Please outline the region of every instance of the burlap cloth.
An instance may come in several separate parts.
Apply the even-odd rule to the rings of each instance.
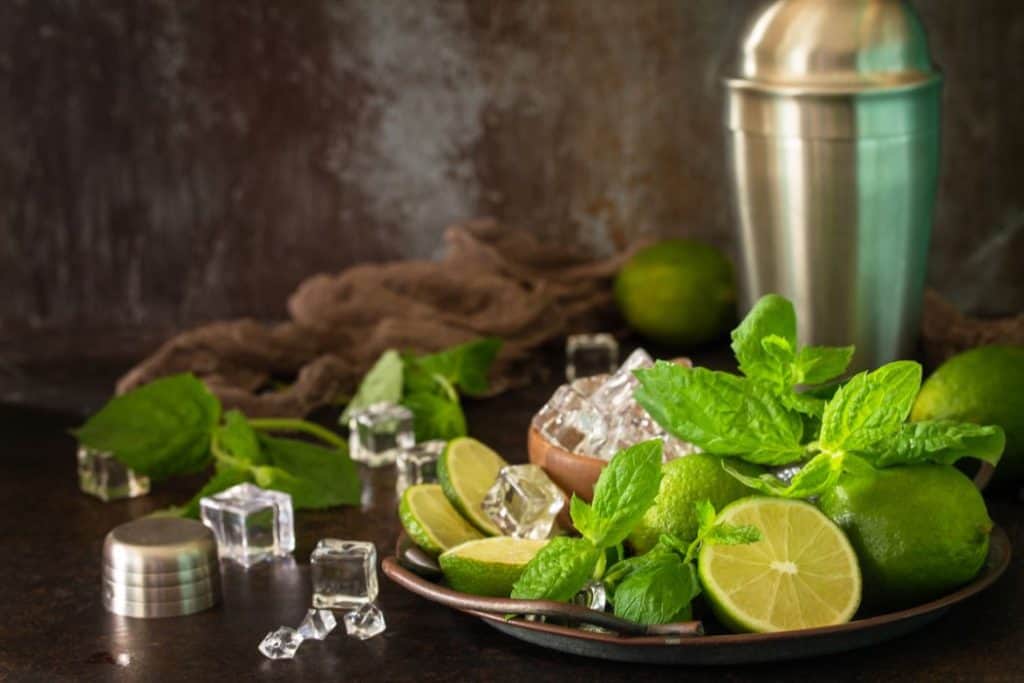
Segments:
[[[202,378],[227,407],[238,407],[251,416],[299,416],[351,394],[363,374],[384,350],[392,348],[417,352],[435,351],[481,336],[499,336],[505,341],[492,372],[492,390],[497,392],[532,379],[537,369],[534,350],[569,333],[621,327],[615,313],[610,283],[628,251],[598,261],[485,218],[449,227],[445,232],[446,254],[440,261],[408,261],[354,266],[336,275],[316,275],[303,282],[287,302],[291,321],[268,325],[249,319],[213,323],[175,336],[119,380],[118,394],[162,376],[189,371]]]
[[[251,416],[301,416],[351,395],[359,380],[382,352],[390,348],[420,352],[434,351],[481,336],[499,336],[505,341],[492,373],[492,388],[495,393],[535,378],[537,349],[571,332],[606,330],[622,325],[614,311],[610,282],[630,251],[595,261],[569,249],[504,227],[486,218],[449,227],[445,234],[447,253],[440,261],[411,261],[355,266],[335,275],[317,275],[303,282],[287,302],[291,321],[268,325],[249,319],[219,322],[188,331],[174,337],[118,381],[119,394],[161,376],[190,371],[202,378],[227,406],[239,408]],[[964,316],[933,292],[927,292],[922,335],[926,360],[934,366],[954,353],[979,345],[997,343],[1024,344],[1024,315],[998,320],[976,320]]]

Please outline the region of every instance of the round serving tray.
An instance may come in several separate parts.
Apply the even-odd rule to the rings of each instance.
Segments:
[[[1009,565],[1011,549],[1007,534],[996,525],[992,530],[987,560],[979,575],[970,583],[944,597],[909,609],[855,620],[838,626],[764,634],[701,635],[699,622],[654,627],[641,634],[642,627],[633,626],[634,635],[593,631],[507,615],[522,612],[522,603],[532,603],[539,608],[531,611],[577,618],[582,607],[535,601],[520,601],[474,596],[454,591],[425,576],[430,573],[429,559],[416,554],[404,537],[399,539],[397,557],[385,558],[382,569],[387,577],[404,588],[429,600],[475,616],[494,628],[515,638],[547,648],[576,655],[626,662],[691,665],[758,663],[807,658],[856,649],[893,639],[918,629],[937,619],[952,606],[980,592],[996,581]],[[595,621],[610,625],[614,617],[601,614]]]

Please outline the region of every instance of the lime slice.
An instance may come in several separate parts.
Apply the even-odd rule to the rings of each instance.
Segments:
[[[759,542],[745,545],[704,545],[699,556],[699,574],[706,593],[718,617],[727,627],[738,631],[767,632],[803,629],[840,624],[850,621],[859,605],[861,594],[861,576],[856,555],[843,532],[814,506],[801,501],[762,497],[740,499],[725,507],[720,514],[719,522],[757,527],[763,536]]]
[[[526,565],[548,541],[505,537],[493,537],[484,539],[469,541],[447,551],[438,558],[448,584],[456,590],[477,595],[497,597],[508,597],[514,584],[519,578]]]
[[[403,527],[414,543],[429,553],[436,554],[470,540],[481,538],[480,533],[473,527],[452,507],[440,486],[436,484],[413,485],[406,489],[402,496],[399,507],[399,515]]]
[[[501,535],[500,531],[482,509],[482,502],[487,492],[495,481],[501,468],[509,464],[495,452],[477,440],[467,437],[460,437],[449,442],[438,463],[438,478],[445,493],[456,509],[481,531],[488,535]]]

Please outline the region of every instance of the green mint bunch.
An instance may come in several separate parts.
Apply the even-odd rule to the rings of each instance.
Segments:
[[[175,476],[198,473],[213,464],[215,474],[189,502],[166,513],[194,517],[198,516],[199,499],[245,482],[289,493],[296,508],[320,508],[359,503],[361,486],[355,464],[349,459],[345,442],[330,430],[304,420],[285,418],[250,419],[238,411],[223,412],[219,400],[192,374],[183,374],[160,379],[114,398],[73,433],[83,446],[110,453],[130,468],[157,481]],[[321,446],[302,440],[271,435],[282,432],[304,433],[326,444]]]
[[[701,590],[693,562],[702,542],[743,543],[758,540],[760,536],[755,529],[715,523],[715,513],[709,501],[698,505],[700,531],[696,540],[688,545],[666,535],[653,550],[642,556],[623,559],[623,542],[653,503],[660,486],[662,441],[657,439],[637,444],[616,454],[602,472],[595,486],[591,505],[574,495],[570,505],[570,515],[581,538],[556,537],[541,549],[526,567],[513,589],[511,597],[519,599],[545,599],[565,602],[570,600],[591,580],[603,580],[611,592],[615,615],[640,623],[655,624],[690,618],[690,602]]]
[[[611,567],[604,577],[606,587],[611,591],[615,615],[640,623],[659,624],[692,619],[692,601],[702,592],[695,563],[701,547],[705,544],[731,545],[752,543],[761,540],[761,534],[754,526],[717,523],[717,514],[709,500],[695,503],[695,512],[699,525],[697,537],[688,544],[673,535],[663,534],[656,545],[646,554],[622,560]]]
[[[702,448],[705,452],[722,457],[725,470],[747,485],[764,493],[790,498],[805,498],[821,494],[836,484],[844,472],[854,476],[870,476],[875,468],[928,462],[950,464],[963,457],[975,457],[996,465],[1006,442],[1001,427],[942,421],[906,423],[921,383],[921,365],[912,361],[896,361],[870,372],[861,372],[845,382],[801,392],[799,386],[828,383],[845,372],[853,352],[853,347],[798,347],[796,339],[796,319],[791,302],[775,294],[763,297],[733,333],[733,348],[744,376],[698,368],[691,369],[660,361],[652,368],[635,372],[640,382],[635,398],[665,430]],[[730,457],[769,466],[806,463],[787,486],[770,474],[748,477],[729,465]]]
[[[434,354],[415,356],[392,350],[385,351],[364,377],[341,417],[343,425],[357,412],[373,403],[382,402],[401,404],[412,410],[417,441],[436,439],[449,440],[467,434],[466,421],[460,402],[459,393],[474,396],[487,392],[489,370],[502,345],[501,339],[484,338],[453,347]]]

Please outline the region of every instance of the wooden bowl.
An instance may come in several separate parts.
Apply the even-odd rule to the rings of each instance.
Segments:
[[[597,458],[573,453],[545,438],[538,429],[531,426],[528,432],[528,453],[530,462],[543,468],[554,483],[570,494],[575,493],[588,502],[592,500],[594,486],[607,461]]]

